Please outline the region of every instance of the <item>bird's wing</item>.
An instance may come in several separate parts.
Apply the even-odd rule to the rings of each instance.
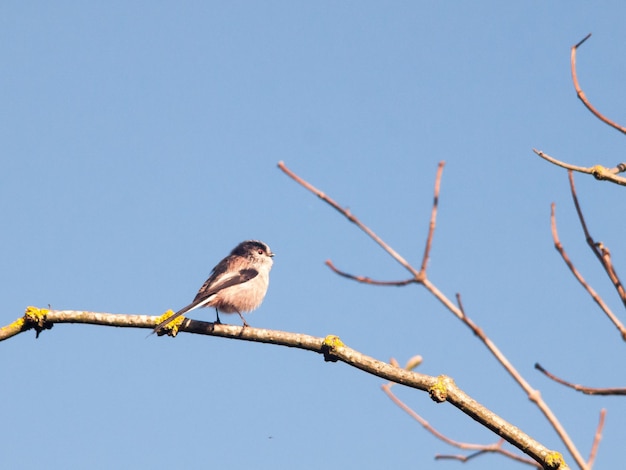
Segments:
[[[202,307],[211,300],[214,295],[225,288],[244,283],[254,278],[260,273],[255,269],[243,269],[233,275],[222,280],[218,284],[212,285],[218,273],[214,272],[199,290],[193,302],[178,311],[163,321],[153,329],[153,333],[157,333],[165,326],[178,317],[197,308]]]
[[[214,284],[215,276],[213,275],[207,280],[199,290],[192,304],[199,302],[209,297],[226,288],[247,282],[257,276],[260,273],[255,269],[249,268],[251,269],[243,269],[232,275],[223,279]]]

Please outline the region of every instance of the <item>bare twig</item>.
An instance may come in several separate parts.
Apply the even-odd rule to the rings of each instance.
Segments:
[[[552,157],[542,151],[535,149],[532,151],[542,158],[556,165],[569,170],[592,175],[599,180],[606,180],[621,185],[626,185],[626,178],[617,176],[617,174],[626,170],[626,163],[620,163],[615,168],[609,169],[599,165],[591,167],[583,167],[570,164],[563,162]]]
[[[578,172],[591,174],[592,172],[590,168],[579,166],[574,165],[563,162],[552,157],[542,151],[533,148],[532,151],[542,158],[549,162],[566,169],[576,171]]]
[[[589,101],[579,85],[576,69],[576,56],[577,50],[585,41],[591,37],[591,33],[590,33],[571,48],[571,71],[573,83],[578,97],[587,109],[599,119],[603,122],[626,135],[626,128],[607,118],[594,107]]]
[[[496,443],[471,454],[467,455],[451,455],[439,454],[435,455],[435,460],[457,460],[464,463],[472,459],[488,453],[498,453],[518,462],[528,464],[538,468],[542,467],[536,463],[500,448],[499,447],[498,443]]]
[[[564,249],[559,239],[556,223],[555,210],[555,204],[552,202],[551,209],[551,227],[554,244],[555,247],[570,270],[575,277],[592,298],[604,312],[617,329],[621,332],[622,338],[626,340],[626,329],[616,315],[612,312],[610,308],[590,285],[586,281],[574,265]]]
[[[434,436],[438,439],[449,445],[460,448],[470,450],[481,450],[486,446],[479,444],[472,444],[459,442],[449,438],[435,429],[428,421],[423,418],[402,401],[392,392],[391,388],[394,384],[393,382],[389,382],[380,386],[381,388],[386,395],[401,409],[415,420]]]
[[[340,270],[333,264],[331,260],[327,260],[325,263],[332,271],[341,276],[361,283],[380,286],[404,286],[409,284],[418,282],[415,278],[411,278],[403,280],[397,281],[384,281],[374,280],[366,276],[353,275]]]
[[[600,412],[600,415],[598,424],[591,449],[590,454],[588,461],[588,467],[592,469],[596,457],[599,444],[602,438],[602,433],[604,426],[606,414],[606,409],[602,409]]]
[[[586,241],[604,268],[617,291],[625,307],[626,307],[626,292],[616,272],[612,262],[609,249],[600,242],[596,243],[593,239],[589,232],[579,203],[574,182],[574,178],[573,173],[569,170],[568,174],[571,192],[572,196],[580,222],[584,232]]]
[[[535,368],[551,379],[560,384],[571,388],[584,394],[591,395],[626,395],[626,388],[602,388],[590,387],[572,383],[560,378],[546,370],[545,368],[538,363],[535,363]]]
[[[391,389],[394,383],[390,382],[381,386],[381,388],[388,397],[401,409],[415,420],[430,433],[438,439],[449,445],[465,450],[473,450],[479,452],[466,456],[459,456],[464,459],[468,459],[485,452],[494,453],[498,453],[517,461],[541,468],[539,464],[534,461],[521,456],[502,448],[503,440],[501,439],[492,444],[475,444],[456,441],[446,436],[433,427],[429,422],[407,405],[395,395]],[[437,455],[435,459],[456,458],[456,456]]]
[[[460,311],[463,316],[464,317],[465,317],[465,313],[464,308],[462,303],[461,294],[457,292],[456,297],[458,306]]]
[[[418,271],[408,264],[406,260],[389,247],[385,242],[347,210],[342,208],[338,203],[331,199],[325,194],[287,168],[282,161],[278,165],[281,170],[308,190],[326,202],[359,227],[381,246],[397,261],[414,275],[416,282],[422,285],[452,313],[466,324],[483,343],[508,372],[524,390],[531,401],[535,403],[553,427],[581,469],[586,469],[586,463],[565,429],[551,410],[541,397],[540,393],[531,386],[513,366],[499,349],[469,317],[450,301],[427,277],[425,272]],[[347,275],[352,279],[358,280],[359,276]]]
[[[420,273],[426,273],[427,266],[430,255],[434,233],[436,225],[436,221],[439,197],[440,186],[441,182],[442,174],[445,162],[441,161],[438,166],[438,169],[435,181],[434,195],[428,234],[422,262],[420,270]]]

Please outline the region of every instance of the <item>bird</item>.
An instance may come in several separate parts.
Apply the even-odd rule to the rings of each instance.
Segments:
[[[217,318],[216,323],[220,324],[219,311],[223,313],[238,313],[245,327],[249,326],[241,313],[254,310],[259,307],[263,300],[267,291],[269,283],[269,273],[273,264],[274,254],[266,243],[258,240],[247,240],[240,243],[223,259],[214,267],[209,277],[202,286],[192,302],[161,322],[154,328],[153,333],[157,333],[172,321],[179,316],[201,307],[215,307]]]

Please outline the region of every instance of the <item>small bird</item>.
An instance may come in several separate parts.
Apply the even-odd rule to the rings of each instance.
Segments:
[[[272,258],[274,254],[266,243],[255,240],[247,240],[237,245],[230,254],[218,263],[213,269],[210,276],[199,290],[192,303],[181,309],[155,327],[153,332],[157,333],[174,319],[197,308],[210,306],[216,309],[217,323],[221,323],[219,316],[219,311],[226,313],[238,313],[243,322],[243,327],[248,326],[241,312],[249,312],[259,307],[263,300],[269,284],[269,275],[273,262]]]

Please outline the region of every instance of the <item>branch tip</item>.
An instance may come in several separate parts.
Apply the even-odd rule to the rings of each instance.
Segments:
[[[588,33],[587,35],[574,46],[572,47],[575,49],[577,49],[579,47],[592,36],[592,33]]]

